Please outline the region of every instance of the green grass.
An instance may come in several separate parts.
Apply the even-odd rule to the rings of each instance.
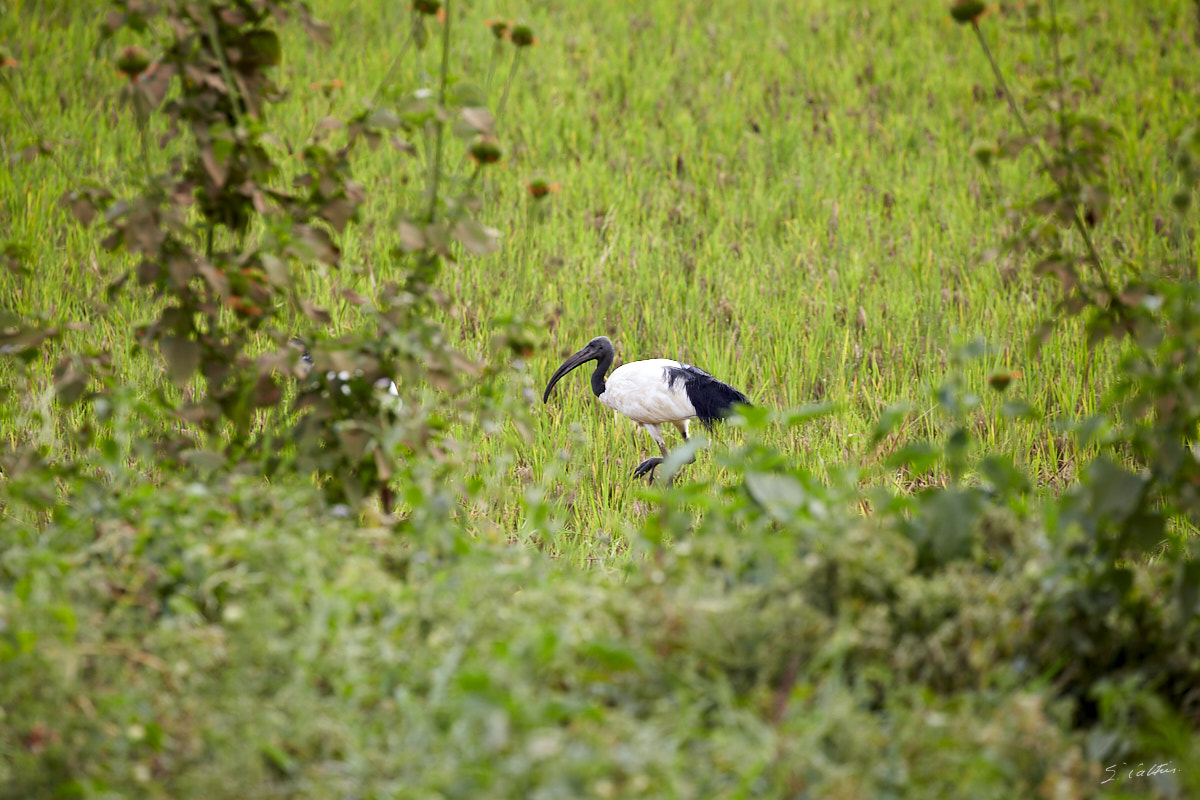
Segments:
[[[1050,309],[1054,289],[1016,261],[988,259],[1001,239],[1001,200],[1029,196],[1030,159],[986,175],[967,153],[970,143],[1012,130],[975,43],[938,8],[914,5],[876,12],[852,3],[642,4],[620,13],[554,3],[513,10],[532,22],[540,41],[520,64],[500,130],[509,157],[489,176],[482,217],[505,236],[499,254],[464,258],[442,275],[440,286],[457,304],[444,321],[450,337],[470,354],[484,355],[492,317],[514,313],[545,322],[547,341],[526,367],[533,385],[545,381],[561,356],[602,332],[615,340],[619,360],[666,356],[690,360],[747,392],[757,404],[783,409],[818,401],[834,404],[836,413],[785,435],[784,447],[814,470],[848,462],[865,466],[871,481],[888,481],[866,436],[883,407],[899,401],[913,404],[912,436],[935,432],[930,391],[941,382],[957,345],[984,336],[996,353],[967,369],[967,385],[978,392],[993,368],[1022,372],[1012,391],[1053,418],[1092,414],[1111,377],[1112,353],[1089,354],[1079,325],[1067,324],[1038,356],[1026,353],[1027,336]],[[56,159],[17,160],[0,179],[0,213],[10,238],[35,254],[29,277],[2,276],[5,303],[23,313],[90,324],[87,339],[112,345],[127,381],[150,384],[159,365],[127,354],[130,323],[146,316],[144,297],[128,295],[99,317],[90,301],[128,265],[97,248],[97,234],[80,230],[55,203],[77,177],[120,186],[138,178],[136,132],[131,115],[114,106],[120,75],[90,52],[100,12],[15,4],[3,36],[21,68],[6,74],[36,128],[5,104],[4,158],[40,137],[54,144]],[[1183,3],[1150,11],[1097,4],[1067,10],[1079,24],[1065,45],[1096,88],[1083,102],[1122,127],[1111,169],[1122,198],[1096,235],[1111,265],[1145,263],[1171,246],[1152,234],[1152,213],[1172,191],[1167,145],[1195,111],[1196,76]],[[324,115],[350,113],[374,95],[408,31],[403,6],[316,4],[337,33],[334,47],[322,50],[289,30],[280,77],[291,98],[274,116],[286,141],[299,143]],[[563,520],[585,549],[591,531],[612,529],[629,514],[634,488],[627,477],[652,444],[601,409],[575,375],[546,407],[534,408],[534,433],[515,464],[539,474],[563,447],[587,488]],[[355,174],[371,193],[362,224],[345,236],[346,275],[312,275],[305,283],[319,299],[332,281],[368,288],[391,273],[392,222],[412,204],[418,163],[385,147],[360,155]],[[989,395],[975,427],[985,448],[1014,455],[1045,486],[1071,478],[1072,446],[1037,425],[999,427],[992,421],[1001,398]],[[455,71],[482,83],[492,49],[481,6],[456,11]],[[1041,53],[1002,16],[986,27],[1015,87],[1026,89]],[[401,86],[428,84],[433,55],[412,52],[396,69]],[[537,175],[557,182],[562,191],[537,205],[525,193],[525,183]],[[345,84],[328,103],[310,84],[336,78]],[[331,297],[335,333],[357,319]],[[508,63],[499,63],[491,92],[495,103]],[[485,443],[474,456],[485,463],[496,455]],[[1131,243],[1133,253],[1112,252],[1114,240]],[[703,458],[690,474],[712,472]]]

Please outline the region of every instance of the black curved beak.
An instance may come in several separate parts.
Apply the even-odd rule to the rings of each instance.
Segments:
[[[590,342],[589,344],[565,360],[552,376],[545,390],[542,402],[547,403],[551,391],[558,381],[567,374],[583,364],[600,358],[602,354],[601,349]]]

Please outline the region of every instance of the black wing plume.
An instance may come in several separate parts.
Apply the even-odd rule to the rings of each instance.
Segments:
[[[677,367],[666,367],[668,386],[673,388],[677,382],[682,382],[689,400],[697,412],[697,417],[706,428],[711,429],[715,423],[731,415],[735,403],[750,405],[746,396],[736,389],[718,380],[703,370],[689,364],[682,363]]]

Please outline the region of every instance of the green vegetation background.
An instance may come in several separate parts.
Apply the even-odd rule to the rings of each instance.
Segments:
[[[453,344],[484,358],[496,316],[522,315],[542,324],[541,347],[513,367],[507,390],[519,418],[460,442],[466,500],[451,510],[435,506],[437,472],[405,496],[411,515],[405,534],[322,505],[307,482],[137,474],[38,515],[7,499],[0,550],[0,795],[12,797],[1188,797],[1200,792],[1195,707],[1173,707],[1154,670],[1181,681],[1197,673],[1194,615],[1168,609],[1170,579],[1149,559],[1120,606],[1090,615],[1066,537],[1033,508],[1034,498],[1071,488],[1089,451],[1049,420],[1101,414],[1119,353],[1088,348],[1081,321],[1067,320],[1036,356],[1025,345],[1057,291],[999,248],[1011,225],[1005,203],[1027,195],[1032,159],[980,169],[968,148],[1013,127],[975,42],[937,3],[531,2],[515,8],[470,3],[456,9],[455,72],[482,81],[493,49],[485,18],[519,15],[536,29],[539,44],[523,57],[501,123],[506,158],[487,179],[483,219],[503,233],[500,252],[445,268],[437,286],[455,302],[440,320]],[[92,301],[129,265],[99,248],[97,232],[76,226],[57,201],[82,178],[129,186],[142,175],[135,121],[114,102],[123,79],[96,45],[103,8],[81,3],[0,1],[0,40],[17,63],[0,114],[0,236],[30,253],[27,273],[0,271],[0,297],[9,311],[87,327],[66,338],[112,346],[117,374],[132,387],[155,385],[161,364],[129,348],[143,301],[126,294],[100,315]],[[1195,4],[1078,2],[1061,10],[1074,24],[1063,43],[1088,87],[1083,103],[1122,129],[1111,155],[1113,205],[1096,238],[1114,262],[1162,264],[1176,254],[1177,232],[1163,211],[1171,194],[1170,145],[1197,116],[1200,75]],[[535,396],[562,356],[600,333],[612,337],[620,359],[672,356],[700,365],[773,410],[830,402],[829,415],[721,431],[672,493],[645,490],[627,478],[651,444],[597,406],[579,375],[562,382],[549,406]],[[859,514],[859,483],[903,497],[948,480],[942,467],[921,476],[883,466],[900,440],[870,436],[885,406],[911,403],[903,435],[936,438],[944,425],[933,392],[954,371],[983,401],[966,419],[980,452],[1008,455],[1038,488],[1000,508],[970,509],[967,555],[930,571],[912,531]],[[408,3],[312,3],[335,37],[324,49],[286,25],[279,78],[290,98],[272,113],[284,140],[301,140],[327,114],[350,114],[375,95],[408,29]],[[345,280],[366,293],[390,276],[395,217],[410,201],[417,168],[387,147],[359,156],[354,174],[369,190],[362,224],[344,235]],[[6,404],[5,442],[62,447],[48,356]],[[1021,95],[1037,80],[1047,55],[1007,10],[988,19],[988,34]],[[315,271],[302,282],[331,308],[333,334],[357,323]],[[427,85],[432,50],[400,63],[397,83]],[[1169,763],[1174,772],[1109,781],[1105,766]],[[1014,394],[1044,414],[1038,421],[1005,421],[999,411]],[[962,366],[954,353],[979,336],[993,349]],[[1005,396],[985,388],[994,372],[1020,374]],[[527,184],[542,178],[559,191],[535,200]],[[38,140],[51,143],[54,157],[21,158]]]

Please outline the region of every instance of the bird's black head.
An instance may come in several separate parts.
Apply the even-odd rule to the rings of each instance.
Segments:
[[[592,386],[594,393],[598,396],[604,392],[604,377],[614,358],[614,348],[609,338],[605,336],[598,336],[591,340],[582,348],[563,362],[550,379],[543,396],[543,400],[547,403],[551,391],[557,382],[570,371],[589,361],[597,360],[599,363],[592,377]]]

